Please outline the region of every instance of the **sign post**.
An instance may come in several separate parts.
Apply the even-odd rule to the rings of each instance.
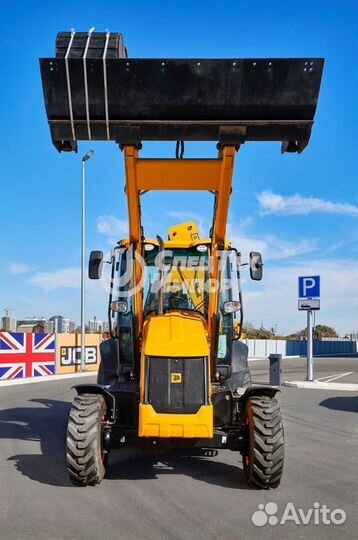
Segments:
[[[307,381],[313,381],[313,343],[312,318],[313,310],[320,310],[320,276],[310,276],[306,277],[298,277],[299,292],[298,309],[307,311]]]
[[[57,374],[58,364],[58,317],[55,317],[54,322],[54,326],[55,344],[55,365],[54,374]]]
[[[308,310],[307,311],[307,381],[313,381],[313,344],[312,321],[312,310],[310,309]]]

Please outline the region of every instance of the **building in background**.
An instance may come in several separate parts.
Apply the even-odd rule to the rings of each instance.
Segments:
[[[20,333],[46,333],[44,328],[44,324],[40,323],[35,323],[37,324],[21,324],[17,326],[17,332]]]
[[[77,327],[76,323],[68,318],[58,315],[54,316],[49,319],[45,317],[26,317],[17,321],[15,317],[10,317],[7,310],[5,310],[6,316],[1,319],[0,330],[7,332],[19,332],[28,333],[32,332],[37,333],[55,333],[55,322],[57,319],[58,333],[74,333],[77,331]]]
[[[104,321],[102,324],[102,332],[109,332],[110,330],[110,326],[108,321]]]
[[[89,320],[88,323],[88,330],[91,332],[89,333],[99,332],[103,332],[103,323],[95,317],[94,316],[93,320]]]
[[[95,317],[94,316],[93,320],[89,320],[87,326],[88,329],[90,333],[109,332],[109,322],[107,321],[103,321],[99,320]]]
[[[72,333],[76,333],[77,329],[77,325],[74,321],[70,320],[69,325],[69,332]]]
[[[44,333],[54,333],[54,321],[49,321],[49,320],[44,323]]]
[[[21,332],[25,331],[19,328],[32,326],[34,327],[37,325],[42,326],[43,329],[47,321],[48,320],[44,317],[38,317],[34,316],[32,317],[28,317],[21,319],[17,321],[17,332]]]
[[[2,318],[1,327],[2,330],[6,332],[16,332],[17,326],[17,321],[15,317],[7,316],[6,316]]]
[[[57,315],[50,318],[49,321],[52,321],[54,324],[54,328],[55,330],[56,320],[57,322],[57,332],[60,333],[70,333],[70,319],[59,315]]]

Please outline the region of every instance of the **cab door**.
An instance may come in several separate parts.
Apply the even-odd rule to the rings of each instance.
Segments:
[[[232,341],[238,339],[242,322],[242,306],[239,311],[232,313],[224,313],[224,306],[225,302],[235,300],[241,302],[240,276],[239,272],[240,266],[240,258],[235,249],[224,252],[221,261],[220,285],[218,317],[219,321],[219,331],[218,340],[217,361],[218,365],[227,365],[231,364],[232,352]]]
[[[120,364],[135,367],[135,350],[134,346],[135,324],[133,312],[131,289],[131,279],[130,281],[132,260],[130,249],[118,247],[113,250],[112,259],[112,265],[111,288],[109,306],[109,317],[111,332],[112,336],[118,339]],[[117,310],[119,305],[121,310]]]

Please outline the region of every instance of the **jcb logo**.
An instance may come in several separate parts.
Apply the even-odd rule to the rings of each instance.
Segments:
[[[81,362],[81,347],[63,346],[60,350],[60,365],[63,366],[79,365]],[[97,348],[94,346],[85,346],[85,364],[97,364]]]
[[[182,383],[182,374],[180,373],[172,373],[171,376],[171,383],[175,384],[179,384]]]

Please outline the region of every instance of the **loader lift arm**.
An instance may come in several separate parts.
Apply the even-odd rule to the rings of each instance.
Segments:
[[[132,145],[124,145],[124,150],[126,179],[125,188],[127,198],[129,221],[129,240],[137,254],[142,254],[142,234],[140,197],[143,192],[158,190],[175,191],[211,191],[215,197],[213,221],[211,240],[212,265],[210,275],[210,279],[213,286],[209,299],[208,331],[212,339],[211,345],[210,372],[215,375],[216,370],[216,346],[218,299],[218,285],[219,281],[220,251],[224,249],[230,197],[232,188],[232,181],[237,145],[220,147],[217,159],[154,159],[140,158],[138,148]],[[137,340],[141,340],[141,331],[143,320],[143,297],[139,288],[135,296],[134,310],[137,320]],[[139,285],[141,278],[141,268],[137,258],[135,258],[135,285]]]

